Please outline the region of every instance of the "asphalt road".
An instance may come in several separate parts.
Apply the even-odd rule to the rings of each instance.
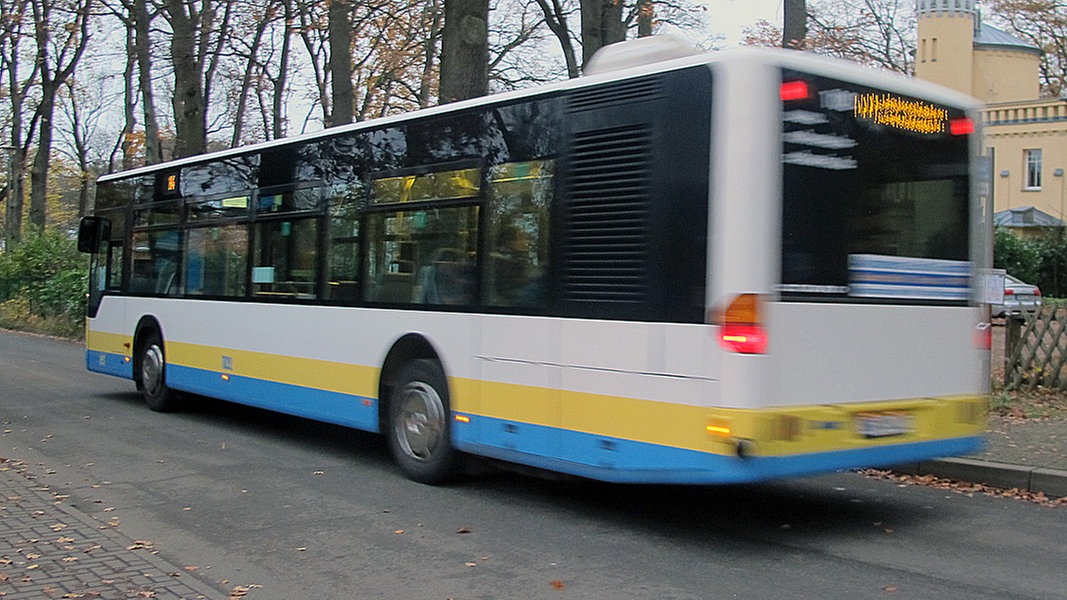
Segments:
[[[250,599],[351,598],[425,599],[544,598],[664,599],[673,598],[1067,598],[1063,570],[1067,560],[1067,509],[897,484],[849,473],[751,486],[711,488],[617,486],[577,481],[558,481],[483,468],[446,487],[428,487],[407,481],[394,470],[379,437],[203,399],[177,414],[153,414],[140,402],[131,382],[86,372],[80,345],[0,331],[0,457],[25,461],[49,485],[70,496],[66,504],[104,522],[116,520],[129,538],[150,541],[161,557],[216,586],[224,594],[241,585]]]

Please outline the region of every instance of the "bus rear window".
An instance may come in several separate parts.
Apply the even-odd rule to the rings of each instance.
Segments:
[[[788,300],[836,300],[917,303],[965,303],[969,298],[969,147],[966,115],[960,110],[913,98],[821,77],[785,71],[782,82],[783,149],[782,298]]]

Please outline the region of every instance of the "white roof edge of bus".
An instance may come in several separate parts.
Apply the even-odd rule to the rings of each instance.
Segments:
[[[597,75],[634,67],[665,62],[674,59],[705,54],[702,50],[671,35],[659,35],[640,38],[631,41],[607,45],[595,53],[586,65],[584,71],[585,75]]]
[[[673,70],[704,64],[757,61],[831,77],[844,77],[851,81],[901,93],[923,97],[969,110],[976,109],[982,105],[970,96],[927,82],[914,79],[898,73],[866,67],[850,61],[784,49],[742,47],[706,53],[677,40],[650,42],[646,38],[609,45],[590,60],[591,73],[582,77],[545,85],[485,96],[283,138],[181,158],[100,176],[97,181],[103,182],[148,174],[212,160],[217,160],[265,149],[324,138],[404,121],[414,117],[428,117],[491,103],[517,99],[549,91],[561,91],[668,70]],[[622,56],[635,50],[646,52],[646,57]],[[598,60],[599,54],[607,52],[606,58]]]

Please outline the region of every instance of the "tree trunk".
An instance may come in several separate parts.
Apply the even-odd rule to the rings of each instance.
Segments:
[[[782,47],[788,49],[803,50],[805,46],[805,40],[807,36],[807,21],[806,0],[784,0],[784,21]]]
[[[423,66],[418,95],[418,103],[420,107],[428,107],[431,101],[431,82],[433,72],[436,62],[440,39],[442,12],[439,0],[432,0],[426,4],[426,16],[429,22],[427,29],[428,34],[424,43],[424,53],[425,61]]]
[[[125,102],[123,107],[124,125],[119,142],[122,154],[121,165],[122,170],[133,168],[136,151],[136,145],[133,138],[137,123],[135,111],[136,101],[136,93],[134,85],[134,80],[137,63],[135,32],[130,22],[126,20],[127,27],[126,38],[126,45],[127,53],[123,75],[124,97]],[[113,153],[109,163],[109,171],[112,170],[114,159]]]
[[[20,31],[16,30],[20,23],[11,22],[12,30],[6,32],[6,46],[1,46],[5,51],[1,58],[8,81],[7,92],[10,102],[12,119],[10,125],[10,145],[3,149],[7,183],[5,187],[5,242],[9,249],[21,240],[23,204],[23,167],[24,162],[22,116],[25,93],[19,77],[19,49]],[[24,1],[11,8],[20,12],[25,8]]]
[[[53,133],[53,122],[56,90],[47,90],[42,83],[42,96],[37,111],[39,118],[38,147],[30,171],[31,188],[30,195],[29,224],[43,231],[46,225],[47,189],[50,155]]]
[[[180,0],[166,0],[164,4],[172,30],[171,52],[175,81],[175,88],[172,102],[176,134],[174,153],[175,158],[200,154],[206,152],[206,117],[203,81],[201,67],[197,52],[197,34],[199,27],[199,16],[186,12],[186,4]]]
[[[351,17],[352,5],[349,0],[332,0],[329,5],[328,14],[329,41],[330,47],[329,69],[331,78],[332,112],[330,121],[326,126],[333,126],[351,123],[354,115],[354,92],[352,82],[352,59],[351,55],[352,39],[352,21]]]
[[[233,129],[230,148],[238,147],[241,143],[247,105],[254,78],[259,67],[258,55],[261,43],[265,32],[270,23],[270,19],[265,15],[258,24],[257,24],[251,46],[245,62],[245,67],[238,95],[236,112],[232,125]]]
[[[151,77],[150,33],[150,17],[147,8],[146,0],[133,0],[133,16],[135,32],[135,51],[138,68],[139,85],[143,110],[145,134],[145,163],[149,165],[157,164],[163,161],[162,147]]]
[[[79,4],[73,12],[74,21],[63,28],[56,28],[64,38],[56,39],[56,56],[51,56],[52,43],[51,0],[35,0],[32,4],[34,12],[37,52],[36,56],[40,80],[40,97],[35,115],[39,128],[37,148],[31,171],[31,186],[29,220],[32,225],[43,231],[46,226],[48,173],[53,132],[53,121],[56,97],[60,88],[73,73],[87,45],[89,36],[88,24],[91,0]]]
[[[273,81],[272,116],[272,139],[278,139],[286,136],[287,126],[287,121],[285,109],[286,91],[292,40],[290,24],[293,20],[293,11],[292,0],[283,0],[285,27],[282,44],[278,75]]]
[[[441,104],[488,94],[488,22],[489,0],[444,0],[444,22],[441,55],[439,98]]]
[[[638,11],[638,37],[650,37],[653,33],[654,6],[651,0],[645,0],[641,2]]]
[[[583,56],[583,67],[597,51],[604,46],[625,40],[625,25],[623,21],[623,3],[619,0],[581,0],[581,21]]]

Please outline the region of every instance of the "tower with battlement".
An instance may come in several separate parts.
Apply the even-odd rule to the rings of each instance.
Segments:
[[[980,11],[976,0],[917,0],[917,44],[915,60],[915,73],[918,78],[934,82],[967,94],[987,103],[996,103],[1035,100],[1039,97],[1039,84],[1038,73],[1041,50],[993,26],[982,22]]]

